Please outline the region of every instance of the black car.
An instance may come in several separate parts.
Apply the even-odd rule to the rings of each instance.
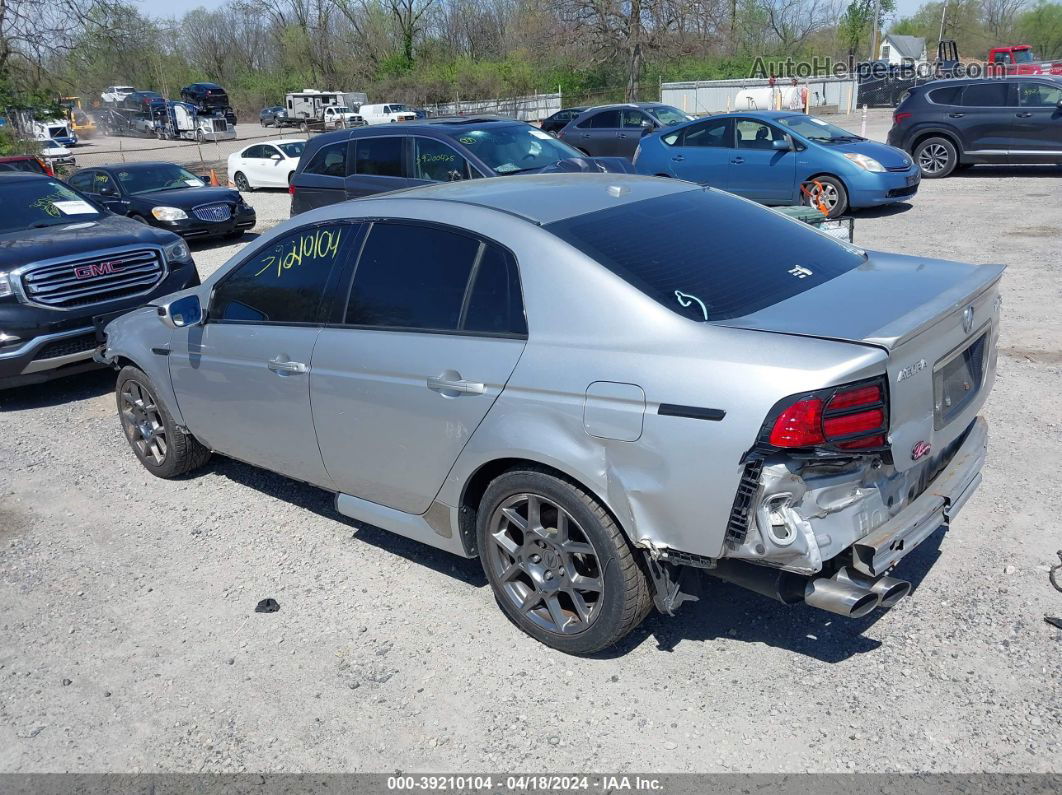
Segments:
[[[291,215],[344,200],[430,183],[553,171],[633,172],[632,163],[617,158],[591,159],[531,125],[508,118],[492,117],[455,117],[345,129],[313,137],[308,141],[290,183]]]
[[[174,232],[186,238],[237,237],[256,224],[256,213],[243,199],[239,192],[230,188],[208,186],[205,181],[176,164],[161,162],[142,162],[107,165],[80,170],[69,178],[70,185],[92,197],[115,213]]]
[[[194,105],[201,111],[209,113],[223,113],[231,124],[236,124],[236,116],[232,108],[227,92],[219,84],[208,82],[197,82],[184,87],[180,91],[181,100]]]
[[[113,214],[55,178],[28,173],[0,172],[0,199],[6,211],[0,215],[0,388],[36,383],[99,366],[92,361],[97,325],[159,297],[201,283],[187,245],[178,236]]]
[[[660,129],[693,120],[693,116],[671,106],[658,103],[643,102],[599,106],[588,109],[567,123],[557,135],[559,139],[592,157],[620,157],[632,159],[642,136]]]
[[[1026,75],[1003,78],[939,80],[912,88],[895,110],[887,142],[912,154],[926,178],[946,177],[958,168],[979,164],[1062,164],[1062,77]]]
[[[556,134],[573,119],[588,109],[582,105],[581,107],[574,107],[560,110],[540,122],[540,129],[554,135]]]
[[[284,106],[271,106],[262,109],[259,115],[261,126],[266,127],[277,124],[277,117],[286,117],[286,110]]]
[[[138,90],[129,94],[119,103],[120,107],[131,110],[145,112],[150,112],[153,108],[160,107],[164,107],[166,102],[165,99],[159,92]]]

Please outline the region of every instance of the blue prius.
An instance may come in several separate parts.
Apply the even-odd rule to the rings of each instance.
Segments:
[[[643,136],[633,160],[638,173],[679,178],[718,188],[770,205],[815,204],[827,210],[830,217],[839,217],[849,208],[864,208],[890,204],[911,198],[917,192],[920,176],[919,168],[904,151],[857,135],[813,116],[785,111],[734,112],[712,116]]]

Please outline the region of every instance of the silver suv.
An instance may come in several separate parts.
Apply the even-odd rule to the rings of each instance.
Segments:
[[[459,555],[480,558],[501,608],[527,634],[568,653],[589,653],[620,640],[654,605],[668,613],[685,599],[684,576],[697,568],[789,603],[802,602],[857,617],[906,596],[909,584],[886,573],[934,530],[949,523],[978,484],[986,448],[986,423],[977,417],[994,378],[1001,268],[861,251],[742,198],[675,180],[619,175],[550,175],[433,186],[320,208],[281,225],[243,250],[202,285],[110,323],[100,359],[120,368],[116,398],[123,429],[141,463],[160,477],[177,477],[205,463],[212,450],[335,492],[340,513]]]

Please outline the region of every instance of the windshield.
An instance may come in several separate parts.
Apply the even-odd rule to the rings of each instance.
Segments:
[[[584,157],[581,153],[531,125],[514,124],[505,126],[494,126],[484,129],[469,129],[445,130],[447,135],[462,144],[475,154],[497,174],[502,175],[540,169],[561,160]]]
[[[801,115],[795,115],[781,118],[778,120],[781,124],[794,132],[808,139],[823,142],[847,142],[865,140],[861,137],[813,116]]]
[[[407,112],[408,108],[402,104],[391,104],[387,112],[394,113],[403,112]]]
[[[117,172],[117,177],[125,192],[135,195],[159,191],[197,187],[202,187],[206,184],[200,179],[185,169],[173,164],[160,164]]]
[[[1032,63],[1035,59],[1032,49],[1023,49],[1019,50],[1013,50],[1012,52],[1015,62],[1020,63]]]
[[[720,191],[708,189],[687,191],[618,206],[551,223],[544,227],[673,312],[695,321],[716,321],[744,316],[785,300],[859,267],[865,259],[856,249],[777,212]]]
[[[304,150],[305,142],[300,141],[298,142],[275,144],[288,158],[299,158]]]
[[[49,139],[42,142],[42,149],[57,149],[62,148],[60,144],[52,139]]]
[[[339,113],[344,113],[344,114],[353,112],[349,107],[343,106],[333,106],[334,112]]]
[[[102,214],[98,209],[73,190],[61,182],[54,180],[28,180],[11,183],[4,183],[1,197],[6,211],[0,217],[0,233],[6,233],[27,229],[97,220]]]
[[[671,106],[660,106],[649,109],[652,115],[663,124],[669,126],[691,120],[692,117]]]

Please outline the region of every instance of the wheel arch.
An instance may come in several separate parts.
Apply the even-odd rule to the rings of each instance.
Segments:
[[[957,155],[960,159],[963,155],[963,148],[959,136],[952,130],[937,128],[928,128],[926,129],[921,129],[911,134],[909,153],[913,155],[919,144],[929,138],[936,137],[946,138],[955,148]]]
[[[460,492],[458,511],[460,537],[469,555],[478,555],[479,550],[475,549],[476,541],[476,525],[480,503],[490,483],[507,472],[521,470],[545,473],[576,486],[597,500],[609,514],[633,549],[636,545],[629,528],[630,522],[622,519],[619,511],[610,502],[607,494],[574,472],[568,471],[557,461],[550,462],[523,454],[493,458],[482,463],[465,479]]]

